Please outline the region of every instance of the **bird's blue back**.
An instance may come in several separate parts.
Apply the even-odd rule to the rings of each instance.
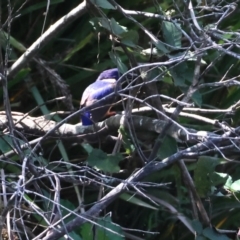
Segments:
[[[108,82],[104,80],[102,81],[95,82],[87,87],[83,95],[89,96],[88,97],[88,101],[93,100],[99,100],[113,92],[114,92],[115,88],[114,90],[116,84],[113,82]]]
[[[96,81],[88,86],[85,90],[82,96],[81,105],[82,106],[89,106],[94,103],[94,102],[103,98],[107,96],[115,91],[116,81],[117,81],[119,77],[119,73],[117,68],[112,68],[114,69],[109,69],[102,72],[98,77]],[[91,116],[90,112],[84,112],[82,116],[82,124],[85,125],[91,125],[93,124],[90,118]]]

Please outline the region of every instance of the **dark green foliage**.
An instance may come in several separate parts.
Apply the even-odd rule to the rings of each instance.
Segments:
[[[93,149],[86,160],[89,165],[97,169],[107,173],[107,172],[110,173],[118,172],[120,170],[118,164],[123,158],[121,154],[112,155],[108,155],[105,153],[100,149]]]

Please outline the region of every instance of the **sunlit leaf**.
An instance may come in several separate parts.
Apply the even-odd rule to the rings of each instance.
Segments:
[[[168,51],[164,43],[163,45],[163,42],[159,41],[158,41],[157,42],[153,42],[153,43],[157,49],[161,52],[166,54],[167,53],[169,52],[169,49]]]
[[[238,180],[234,182],[233,183],[231,186],[231,190],[234,191],[240,191],[240,180]]]
[[[225,188],[230,189],[231,185],[232,185],[233,181],[231,176],[229,176],[224,186]]]
[[[103,18],[98,18],[98,19],[100,26],[101,26],[106,29],[110,32],[114,33],[116,35],[120,35],[126,32],[127,32],[127,31],[126,27],[120,25],[114,20],[116,19],[111,18],[111,20],[110,20]]]
[[[237,180],[233,182],[231,176],[229,176],[224,186],[224,188],[230,191],[235,192],[239,192],[240,190],[240,180]]]

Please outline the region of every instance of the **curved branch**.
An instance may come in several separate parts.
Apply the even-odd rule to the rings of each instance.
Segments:
[[[9,70],[8,74],[8,78],[10,78],[14,76],[19,70],[23,68],[24,65],[34,57],[37,53],[39,51],[54,37],[71,23],[78,18],[83,15],[86,11],[86,1],[84,1],[72,10],[67,14],[61,18],[54,24],[49,27],[48,30],[41,35],[25,52],[11,67]]]
[[[103,121],[90,126],[84,126],[80,123],[73,125],[74,124],[63,123],[58,129],[53,132],[50,136],[55,137],[67,138],[72,137],[77,137],[81,141],[86,140],[92,142],[96,142],[99,138],[104,139],[108,135],[115,131],[117,131],[122,124],[127,128],[128,126],[127,122],[128,120],[125,115],[116,115]],[[33,134],[43,136],[48,133],[52,129],[56,127],[59,123],[49,120],[44,117],[36,117],[24,116],[23,114],[12,112],[13,122],[17,130],[22,131],[29,134]],[[166,122],[161,120],[157,119],[141,116],[132,115],[132,121],[135,131],[145,131],[157,133],[161,132]],[[174,125],[168,130],[168,135],[174,138],[178,141],[187,141],[191,138],[187,135],[191,133],[197,134],[196,130],[184,128],[180,128],[179,125]],[[0,112],[0,130],[4,130],[8,123],[7,117],[4,112]]]

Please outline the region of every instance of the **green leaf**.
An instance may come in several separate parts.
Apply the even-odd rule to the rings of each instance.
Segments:
[[[88,154],[90,154],[93,150],[94,148],[88,143],[82,143],[81,145]]]
[[[177,152],[177,144],[176,140],[168,136],[166,136],[163,141],[162,145],[158,152],[158,157],[161,159],[163,159],[168,157],[172,155]]]
[[[175,85],[176,86],[185,87],[187,86],[186,81],[191,82],[193,78],[193,69],[190,69],[187,64],[185,62],[178,65],[171,69],[170,68],[170,72],[173,78]]]
[[[231,190],[234,191],[240,191],[240,180],[238,180],[234,182],[233,183],[231,186]]]
[[[8,90],[12,89],[15,86],[23,81],[29,73],[30,71],[30,69],[28,68],[23,68],[25,69],[21,69],[11,81],[8,81]],[[0,96],[2,96],[3,92],[1,88],[0,91]]]
[[[149,204],[145,202],[139,198],[134,196],[127,193],[124,193],[120,195],[120,198],[135,205],[151,209],[156,210],[158,210],[158,208],[156,208],[156,207]]]
[[[111,28],[114,34],[115,33],[116,35],[120,35],[126,32],[127,32],[127,28],[124,26],[119,25],[115,20],[114,18],[111,18]]]
[[[224,186],[225,189],[230,189],[233,182],[232,177],[230,176],[228,176],[228,178]]]
[[[24,68],[20,70],[13,79],[13,80],[10,81],[8,85],[8,86],[12,86],[15,85],[11,83],[14,82],[15,84],[20,82],[24,79],[26,78],[26,77],[29,73],[31,71],[30,68]]]
[[[120,225],[113,223],[110,216],[107,216],[99,220],[98,221],[97,223],[103,227],[96,227],[96,235],[97,235],[96,239],[101,240],[124,240],[125,238],[123,231]]]
[[[92,3],[102,8],[107,9],[117,9],[115,7],[106,0],[91,0]]]
[[[197,240],[209,240],[203,236],[198,236],[194,239]]]
[[[4,153],[8,152],[14,149],[15,148],[12,140],[13,138],[12,136],[8,135],[2,135],[0,138],[0,151],[1,149],[2,153]],[[17,142],[21,145],[25,144],[26,143],[22,140],[15,137],[14,137]],[[29,154],[30,152],[30,146],[29,149],[26,149],[24,150],[25,154]],[[34,157],[33,159],[35,159]]]
[[[26,47],[21,43],[11,36],[9,36],[9,41],[11,45],[12,46],[21,52],[22,52],[26,51]],[[1,45],[6,46],[7,39],[8,37],[6,32],[0,31],[0,41]]]
[[[12,150],[13,148],[14,150],[12,139],[10,136],[6,135],[2,135],[0,138],[0,149],[2,153],[5,153]]]
[[[82,225],[81,230],[80,232],[83,239],[86,240],[90,240],[94,239],[93,232],[94,234],[93,229],[93,225],[89,223],[86,223]]]
[[[210,228],[205,228],[203,231],[203,235],[209,239],[212,240],[230,240],[227,236],[216,232],[216,231],[209,227]]]
[[[192,96],[192,100],[195,102],[198,107],[201,107],[202,103],[202,95],[198,90],[194,92]]]
[[[203,228],[201,222],[197,221],[199,220],[194,219],[191,224],[194,229],[198,235],[202,233]]]
[[[120,35],[126,32],[127,32],[127,31],[126,27],[120,25],[114,20],[116,19],[111,18],[110,22],[108,19],[104,18],[98,18],[98,21],[99,25],[116,35]]]
[[[121,154],[119,153],[115,155],[108,155],[100,149],[93,149],[91,153],[89,155],[87,159],[88,164],[93,167],[97,169],[105,172],[112,173],[119,172],[120,169],[118,165],[119,163],[123,158]]]
[[[52,117],[53,116],[49,115],[50,112],[45,102],[41,93],[40,89],[38,89],[37,85],[33,84],[33,80],[29,77],[25,79],[25,82],[30,85],[29,90],[32,94],[35,100],[39,106],[40,109],[43,114],[47,116],[45,116],[46,120],[47,118],[51,119]],[[53,119],[57,121],[61,121],[61,119],[58,115],[54,115],[53,118]]]
[[[229,175],[228,179],[225,184],[224,187],[226,189],[233,192],[239,192],[240,190],[240,180],[239,180],[232,182],[232,179]]]
[[[73,203],[68,200],[64,199],[60,199],[60,205],[64,207],[63,209],[62,207],[61,213],[62,211],[62,216],[64,217],[68,215],[69,215],[68,217],[63,219],[62,221],[65,223],[67,223],[74,219],[75,217],[75,215],[73,214],[69,214],[69,211],[75,211],[73,210],[77,208],[76,207]]]
[[[80,50],[84,48],[92,39],[94,35],[92,34],[94,33],[91,33],[89,34],[83,39],[72,49],[71,50],[64,59],[63,62],[67,61],[76,53]]]
[[[162,57],[164,55],[161,51],[160,53],[159,50],[155,47],[153,48],[148,48],[141,51],[140,54],[146,56],[151,56]]]
[[[125,130],[123,126],[122,125],[119,129],[119,131],[122,135],[122,139],[123,145],[127,154],[129,154],[133,153],[135,149],[134,144],[133,144],[129,135]]]
[[[93,224],[87,223],[83,224],[80,232],[83,239],[86,240],[98,239],[99,240],[113,240],[111,239],[121,240],[125,239],[124,236],[122,228],[117,224],[113,223],[110,217],[108,216],[98,220],[96,226],[95,224],[96,231],[93,231]]]
[[[130,47],[137,47],[138,42],[139,38],[138,32],[134,30],[130,30],[130,31],[125,32],[121,34],[121,42],[126,45]]]
[[[180,30],[175,26],[177,25],[180,29],[181,25],[176,23],[175,24],[171,22],[165,21],[163,21],[162,26],[163,34],[164,40],[165,38],[166,43],[172,46],[177,48],[181,48],[181,40],[182,34]]]
[[[68,233],[68,239],[81,240],[83,239],[78,235],[80,234],[78,234],[74,231],[72,231]],[[62,237],[60,238],[58,239],[60,240],[66,240],[66,237]]]
[[[211,193],[212,187],[217,185],[220,184],[224,184],[227,180],[228,176],[222,175],[217,174],[214,170],[215,170],[215,167],[221,163],[221,159],[212,157],[201,156],[198,161],[196,165],[196,169],[194,171],[194,180],[196,188],[197,191],[200,196],[200,197],[204,197],[208,196],[209,193]]]
[[[165,46],[163,42],[159,41],[157,42],[153,42],[153,43],[157,49],[161,52],[165,54],[168,53],[169,53],[169,51]]]
[[[214,172],[214,173],[211,177],[213,185],[215,186],[226,183],[227,180],[230,176],[228,174],[224,173]]]
[[[128,70],[126,66],[122,61],[119,55],[115,52],[109,52],[109,55],[111,59],[118,68],[122,74],[123,73],[124,73]]]

